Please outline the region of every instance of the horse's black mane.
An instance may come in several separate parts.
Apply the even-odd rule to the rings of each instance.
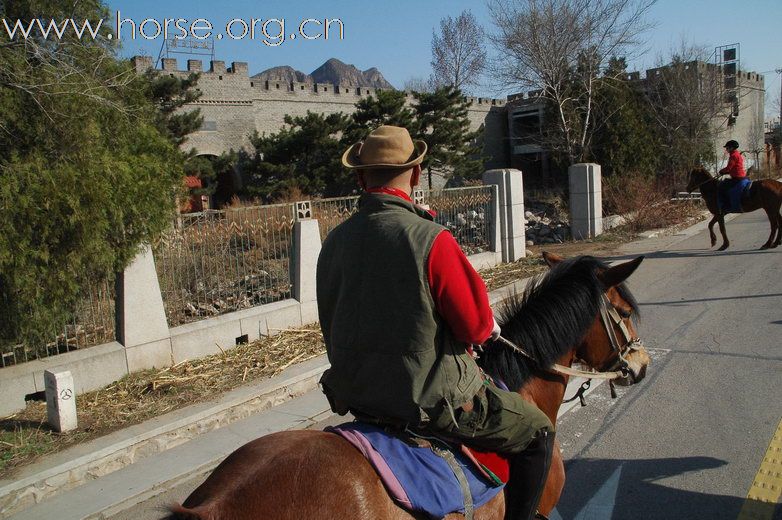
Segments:
[[[533,280],[523,292],[508,299],[501,310],[499,320],[503,336],[529,352],[543,367],[549,367],[568,351],[579,344],[599,313],[602,296],[607,289],[597,276],[598,272],[609,268],[607,264],[591,256],[581,256],[562,261],[545,274]],[[510,389],[517,390],[530,378],[535,367],[526,358],[498,342],[486,347],[478,362],[488,374],[499,377]],[[621,296],[632,306],[633,316],[638,317],[638,305],[625,284],[616,287]]]

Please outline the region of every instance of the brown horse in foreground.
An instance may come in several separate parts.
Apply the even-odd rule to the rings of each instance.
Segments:
[[[753,182],[748,198],[742,200],[741,206],[742,212],[750,212],[763,208],[768,216],[771,229],[768,240],[762,245],[760,249],[776,248],[782,241],[782,216],[779,209],[782,204],[782,183],[769,179],[761,179]],[[716,236],[713,230],[714,223],[719,223],[719,227],[723,240],[723,245],[717,250],[722,251],[729,247],[729,241],[726,234],[724,219],[724,214],[720,212],[718,202],[718,191],[719,181],[708,172],[702,165],[691,171],[686,190],[690,193],[696,189],[700,188],[700,192],[708,210],[714,215],[708,225],[712,248],[716,243]]]
[[[639,309],[624,283],[641,262],[642,257],[611,267],[591,257],[581,257],[565,260],[558,256],[544,253],[551,270],[508,303],[500,320],[504,337],[523,347],[536,359],[534,363],[498,343],[487,347],[479,362],[486,372],[500,379],[536,405],[555,423],[569,377],[550,368],[555,364],[570,366],[575,360],[601,371],[622,370],[626,377],[616,381],[627,386],[644,378],[649,358],[635,332],[633,320]],[[265,436],[243,446],[227,457],[181,506],[174,506],[168,519],[248,520],[253,519],[285,520],[353,518],[387,520],[419,518],[397,506],[390,498],[375,471],[359,451],[338,435],[319,431],[286,431]],[[564,484],[564,465],[557,445],[538,510],[547,516],[557,503]],[[475,520],[502,520],[504,516],[504,496],[500,494],[475,512]],[[463,518],[461,514],[453,513],[447,519]]]

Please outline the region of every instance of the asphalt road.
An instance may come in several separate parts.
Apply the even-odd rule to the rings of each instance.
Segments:
[[[628,389],[614,402],[600,388],[587,407],[563,417],[558,433],[564,445],[568,481],[558,509],[561,518],[568,519],[737,519],[761,462],[782,417],[782,263],[782,249],[757,251],[768,235],[768,223],[763,212],[742,215],[727,224],[732,246],[727,252],[711,252],[705,231],[671,245],[668,239],[650,241],[628,250],[654,249],[628,282],[641,307],[642,319],[639,331],[648,348],[663,349],[654,352],[647,379]],[[764,517],[782,519],[782,507]]]
[[[642,319],[639,330],[654,359],[645,380],[635,387],[621,390],[617,400],[610,399],[606,384],[598,388],[587,398],[587,407],[574,409],[563,417],[557,429],[567,467],[567,480],[561,502],[552,518],[590,520],[737,519],[761,462],[782,417],[782,347],[778,338],[782,329],[782,250],[757,251],[768,235],[768,223],[763,212],[739,216],[727,225],[733,246],[726,252],[709,251],[707,234],[647,240],[626,248],[626,254],[608,260],[623,260],[645,252],[647,258],[630,280],[630,287],[641,305]],[[202,481],[199,477],[113,518],[119,520],[150,520],[160,518],[160,506],[183,499]],[[757,520],[782,520],[781,506]]]

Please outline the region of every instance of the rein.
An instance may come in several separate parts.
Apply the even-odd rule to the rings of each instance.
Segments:
[[[583,407],[585,404],[583,394],[590,387],[592,379],[600,379],[609,380],[611,395],[615,399],[616,394],[613,384],[614,380],[627,378],[629,374],[627,361],[625,357],[628,353],[644,346],[640,338],[633,338],[618,312],[605,294],[603,294],[600,313],[603,325],[611,344],[612,350],[617,352],[618,359],[608,371],[590,371],[580,370],[554,363],[550,368],[545,368],[527,351],[504,337],[500,336],[496,340],[530,360],[540,369],[549,372],[555,372],[565,375],[585,378],[587,379],[572,398],[562,401],[566,403],[579,398]],[[614,327],[618,327],[623,337],[624,342],[620,343]]]

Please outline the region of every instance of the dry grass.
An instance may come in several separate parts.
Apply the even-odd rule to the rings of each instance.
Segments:
[[[46,424],[46,404],[41,402],[30,402],[25,410],[0,421],[0,479],[8,478],[16,468],[31,462],[38,456],[59,451],[71,445],[91,439],[188,405],[217,398],[222,394],[237,387],[274,376],[289,366],[317,356],[326,351],[319,328],[313,325],[299,329],[283,331],[279,334],[227,350],[219,354],[185,362],[160,370],[149,370],[133,374],[100,390],[80,395],[77,400],[79,429],[73,433],[59,434],[50,430]]]
[[[181,363],[161,370],[150,370],[133,374],[105,388],[78,396],[79,430],[66,434],[58,434],[47,427],[45,403],[30,402],[25,410],[0,421],[0,479],[11,477],[14,470],[45,455],[192,404],[218,398],[221,394],[237,387],[277,375],[288,366],[322,354],[325,347],[317,324],[294,330],[288,330],[246,345],[241,345],[219,354]],[[582,254],[609,256],[622,244],[632,239],[635,234],[620,228],[608,232],[594,240],[530,247],[526,258],[479,272],[490,291],[521,279],[547,270],[540,254],[544,249],[567,257]]]
[[[605,184],[604,201],[609,213],[625,215],[627,219],[625,226],[630,232],[636,233],[652,229],[666,228],[687,222],[702,213],[702,206],[700,201],[680,201],[674,202],[670,200],[673,193],[677,191],[676,186],[665,181],[638,174],[628,174],[618,178],[609,178]]]

